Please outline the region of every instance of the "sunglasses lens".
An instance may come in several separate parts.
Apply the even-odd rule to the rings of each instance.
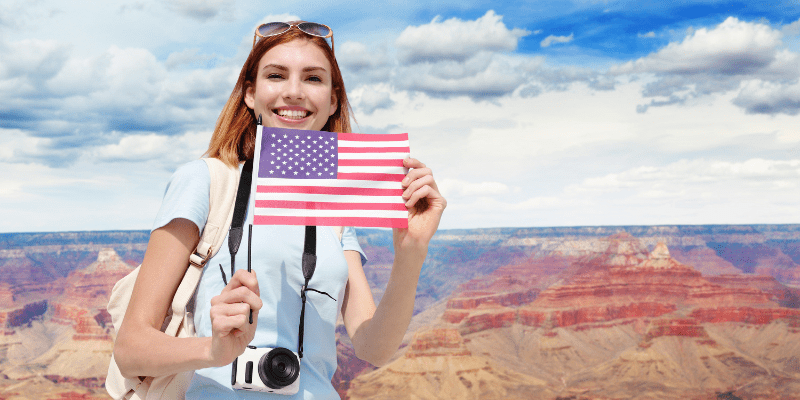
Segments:
[[[272,22],[261,25],[258,29],[258,33],[263,36],[271,36],[282,33],[286,31],[292,27],[284,22]]]
[[[310,22],[304,22],[300,24],[299,23],[298,28],[304,32],[314,36],[325,37],[329,35],[331,31],[327,26],[316,23]]]

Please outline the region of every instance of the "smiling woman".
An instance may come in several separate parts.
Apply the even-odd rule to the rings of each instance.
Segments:
[[[339,238],[331,229],[308,229],[301,226],[254,226],[251,234],[241,238],[241,247],[248,249],[247,263],[235,263],[230,249],[223,245],[219,252],[210,256],[197,288],[193,323],[198,337],[175,338],[160,331],[172,299],[186,270],[186,261],[195,249],[209,217],[210,174],[205,162],[198,160],[182,166],[172,177],[156,220],[125,317],[115,342],[114,356],[120,371],[125,377],[159,376],[195,371],[185,395],[187,399],[269,398],[277,394],[256,392],[251,385],[260,378],[267,385],[258,390],[282,392],[280,398],[309,399],[339,399],[331,381],[337,366],[335,327],[340,314],[358,357],[377,365],[385,364],[398,348],[412,316],[417,283],[431,238],[436,231],[446,204],[429,169],[419,161],[408,157],[402,165],[409,170],[402,182],[405,205],[408,210],[408,228],[393,230],[395,257],[390,279],[380,303],[376,308],[363,268],[366,259],[353,228],[345,227]],[[350,133],[350,108],[338,64],[325,38],[333,39],[330,27],[312,23],[269,23],[257,29],[254,46],[243,67],[235,87],[218,120],[207,153],[235,171],[254,156],[257,119],[265,126]],[[270,370],[280,377],[298,370],[286,363],[293,351],[300,356],[298,379],[278,388],[270,386],[277,381],[255,373],[252,364],[241,360],[260,360],[254,354],[268,355],[281,348],[289,350],[275,357]],[[306,241],[316,244],[316,270],[310,285],[305,275]],[[244,368],[253,379],[235,380]],[[315,239],[306,240],[308,231],[318,232]],[[305,341],[298,331],[298,326],[305,326]]]

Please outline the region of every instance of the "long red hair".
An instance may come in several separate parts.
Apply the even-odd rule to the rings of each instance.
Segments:
[[[331,66],[332,89],[338,102],[338,106],[334,114],[330,116],[322,131],[351,133],[350,119],[351,108],[347,97],[341,72],[332,50],[325,39],[309,35],[294,27],[281,35],[261,38],[256,44],[244,64],[231,94],[218,119],[207,151],[206,156],[218,158],[230,166],[236,166],[242,161],[253,158],[255,149],[256,131],[256,115],[244,102],[244,96],[248,87],[255,84],[259,62],[265,53],[275,46],[295,40],[308,40],[315,44],[323,51]]]

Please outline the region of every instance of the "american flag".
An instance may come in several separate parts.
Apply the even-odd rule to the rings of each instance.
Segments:
[[[256,225],[305,225],[408,228],[408,212],[403,199],[401,182],[407,172],[402,163],[410,152],[407,134],[359,134],[272,128],[259,126],[257,132],[257,144],[254,168],[255,203],[252,223]]]

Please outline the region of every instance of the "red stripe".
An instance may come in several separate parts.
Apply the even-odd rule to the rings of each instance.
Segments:
[[[406,206],[402,203],[347,203],[325,202],[299,201],[277,200],[255,200],[255,208],[270,208],[293,209],[320,210],[375,210],[398,211],[407,211]]]
[[[386,166],[403,167],[403,159],[341,159],[337,162],[339,166]]]
[[[376,181],[399,182],[404,179],[405,175],[401,174],[390,174],[368,173],[338,173],[337,179],[342,180],[357,180]]]
[[[297,217],[275,216],[267,216],[255,215],[253,223],[257,225],[300,225],[323,226],[347,226],[370,227],[399,228],[408,228],[408,222],[407,218],[385,218],[363,217]]]
[[[339,147],[338,150],[339,153],[410,153],[410,147]]]
[[[315,194],[338,195],[353,195],[376,196],[402,196],[404,189],[386,189],[368,188],[346,187],[332,187],[310,186],[271,186],[257,185],[257,192],[262,193],[294,193]]]
[[[408,133],[396,134],[369,134],[347,133],[338,133],[338,140],[359,141],[404,141],[408,140]]]

